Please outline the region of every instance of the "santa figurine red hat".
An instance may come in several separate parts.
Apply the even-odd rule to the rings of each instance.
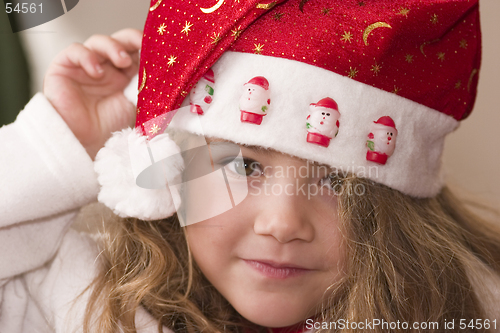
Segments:
[[[392,118],[388,116],[384,116],[373,122],[370,133],[368,134],[367,147],[368,148],[366,158],[369,161],[381,164],[385,164],[394,151],[396,146],[396,141],[398,132],[395,124]]]
[[[209,106],[212,101],[214,93],[214,89],[213,87],[215,82],[213,70],[209,69],[202,77],[198,83],[192,87],[189,97],[191,108],[191,112],[196,113],[200,115],[204,114],[204,112]]]
[[[306,124],[308,133],[307,136],[307,142],[314,143],[328,148],[331,138],[337,135],[340,124],[339,121],[340,115],[337,103],[332,98],[326,97],[315,103],[310,104],[309,113]]]
[[[175,190],[166,187],[164,179],[170,184],[180,177],[183,166],[182,158],[174,158],[180,151],[171,138],[177,133],[190,133],[218,138],[237,143],[261,146],[320,163],[375,181],[414,197],[422,198],[435,196],[443,186],[441,156],[445,136],[470,114],[475,100],[481,49],[481,38],[477,0],[438,0],[366,1],[325,0],[225,1],[214,7],[212,1],[176,2],[153,0],[145,27],[141,59],[136,128],[116,133],[97,157],[96,166],[102,188],[98,198],[120,215],[151,219],[163,218],[173,214],[180,200]],[[336,102],[339,117],[328,133],[314,132],[306,125],[311,105],[327,98]],[[190,112],[190,91],[200,88],[211,97],[200,104],[191,99],[191,104],[200,106],[203,112]],[[260,91],[251,109],[241,103],[250,86]],[[379,126],[391,129],[392,137],[385,132],[378,142]],[[327,138],[308,140],[310,133],[318,133]],[[213,81],[203,76],[213,70]],[[158,163],[167,160],[168,164],[159,170]],[[208,84],[213,90],[203,90]],[[243,110],[252,116],[243,116]]]
[[[269,83],[265,77],[258,76],[251,79],[246,83],[244,84],[245,90],[240,99],[239,105],[241,113],[241,121],[251,123],[258,125],[262,123],[263,118],[267,113],[271,102],[269,96]]]

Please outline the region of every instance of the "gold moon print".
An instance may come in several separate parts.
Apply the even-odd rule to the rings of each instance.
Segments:
[[[470,92],[470,88],[471,88],[472,81],[474,77],[478,72],[478,70],[477,69],[473,69],[470,75],[467,87],[467,91]]]
[[[426,56],[425,52],[424,51],[424,47],[430,44],[440,41],[439,37],[438,39],[437,39],[430,41],[424,42],[424,43],[420,45],[420,50],[423,55]]]
[[[138,92],[141,93],[141,92],[144,88],[146,83],[146,78],[147,78],[146,74],[146,70],[144,67],[143,72],[142,81],[139,88]]]
[[[424,51],[424,47],[428,44],[430,43],[428,42],[423,42],[425,43],[421,44],[420,49],[421,53],[425,56],[426,56]]]
[[[153,11],[159,7],[163,0],[158,0],[155,5],[153,5],[150,9],[150,11]]]
[[[220,8],[222,4],[223,4],[225,0],[219,0],[215,5],[209,8],[200,8],[202,12],[206,14],[211,13],[215,11]]]
[[[368,42],[367,40],[369,35],[374,29],[383,27],[388,28],[392,28],[388,23],[382,22],[377,22],[368,26],[365,30],[363,34],[363,40],[366,46],[367,44],[368,46]]]
[[[303,14],[303,9],[304,5],[310,0],[301,0],[299,4],[299,9]]]
[[[271,9],[276,5],[276,1],[275,1],[273,2],[272,2],[268,4],[260,4],[262,3],[257,4],[256,8],[259,9],[263,9],[267,10]]]

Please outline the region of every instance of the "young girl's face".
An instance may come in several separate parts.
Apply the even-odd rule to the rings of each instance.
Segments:
[[[254,323],[268,327],[281,327],[293,325],[314,315],[327,294],[327,288],[341,277],[343,258],[337,212],[337,200],[327,168],[276,152],[241,146],[241,151],[244,159],[237,159],[227,164],[214,155],[212,161],[215,166],[225,163],[224,170],[229,182],[234,184],[239,182],[248,186],[248,195],[241,203],[221,214],[192,225],[187,226],[187,237],[194,259],[206,277],[242,316]],[[214,193],[203,198],[203,206],[219,205],[220,193]],[[211,140],[210,147],[222,143],[218,140]]]

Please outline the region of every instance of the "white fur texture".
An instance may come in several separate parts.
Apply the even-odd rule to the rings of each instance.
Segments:
[[[101,186],[98,200],[114,211],[118,215],[122,217],[134,217],[146,220],[155,220],[165,218],[174,214],[180,205],[180,196],[175,187],[167,187],[167,180],[178,180],[181,176],[183,165],[179,147],[169,137],[167,133],[159,135],[149,142],[146,142],[145,137],[130,127],[119,132],[115,132],[96,156],[94,168],[98,175],[98,181]],[[136,183],[137,176],[147,168],[155,163],[160,163],[165,157],[177,155],[169,161],[169,166],[163,168],[164,186],[159,189],[148,189],[140,187]]]
[[[210,108],[201,117],[189,112],[177,112],[169,127],[207,136],[219,138],[239,143],[270,148],[302,158],[326,164],[338,169],[378,182],[415,197],[432,197],[438,193],[444,182],[441,166],[441,157],[445,136],[458,126],[458,122],[451,117],[405,98],[373,87],[321,68],[296,61],[274,57],[227,51],[212,68],[215,75],[215,93]],[[337,102],[341,116],[338,135],[332,139],[328,148],[307,142],[306,120],[309,105],[329,96]],[[241,123],[238,102],[246,82],[254,76],[264,76],[269,82],[271,105],[261,125]],[[398,132],[397,144],[394,153],[383,166],[366,160],[366,143],[371,124],[382,116],[389,116],[395,121]]]

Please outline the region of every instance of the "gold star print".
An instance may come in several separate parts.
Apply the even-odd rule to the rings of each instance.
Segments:
[[[380,65],[376,64],[372,66],[371,71],[373,71],[374,74],[378,76],[379,73],[382,67]]]
[[[437,53],[437,55],[439,60],[444,61],[445,59],[445,53],[441,52]]]
[[[178,58],[172,55],[168,58],[167,66],[168,65],[170,67],[174,65],[175,62],[176,64],[176,60]]]
[[[467,41],[464,39],[462,39],[459,44],[460,44],[460,48],[467,49]]]
[[[349,73],[348,76],[350,78],[355,78],[357,76],[358,72],[359,71],[355,68],[350,67]]]
[[[323,15],[328,15],[331,10],[331,8],[323,8],[321,12],[322,12]]]
[[[215,45],[217,45],[217,44],[221,39],[220,34],[216,34],[214,31],[212,38],[211,36],[212,41],[211,43]]]
[[[185,33],[186,35],[186,37],[191,30],[191,27],[194,25],[187,21],[186,21],[185,25],[181,31],[181,33]]]
[[[408,17],[408,13],[410,12],[410,9],[401,7],[399,13],[398,11],[397,15],[401,15],[407,17]]]
[[[160,35],[163,35],[166,30],[166,26],[165,24],[161,24],[157,31]]]
[[[394,91],[393,89],[392,93],[397,94],[398,94],[401,89],[395,86],[394,87]]]
[[[460,80],[458,81],[457,81],[455,85],[455,89],[459,89],[461,86],[461,80]]]
[[[152,128],[149,131],[150,134],[156,134],[160,129],[155,123]]]
[[[285,14],[283,13],[279,13],[277,12],[273,14],[273,18],[277,21],[280,21],[282,16]]]
[[[344,33],[341,39],[341,41],[347,42],[346,41],[352,42],[351,41],[351,40],[353,36],[350,32],[344,31]]]
[[[406,53],[405,60],[406,62],[411,63],[413,62],[413,55],[407,54]]]
[[[437,14],[433,14],[431,17],[431,20],[430,20],[432,24],[437,24],[438,22],[438,16]]]
[[[254,44],[255,48],[254,49],[254,53],[257,54],[261,54],[261,53],[263,49],[264,45],[259,43],[260,44]]]
[[[237,27],[239,28],[234,29],[231,31],[232,35],[233,36],[235,40],[239,37],[242,32],[241,26]]]

